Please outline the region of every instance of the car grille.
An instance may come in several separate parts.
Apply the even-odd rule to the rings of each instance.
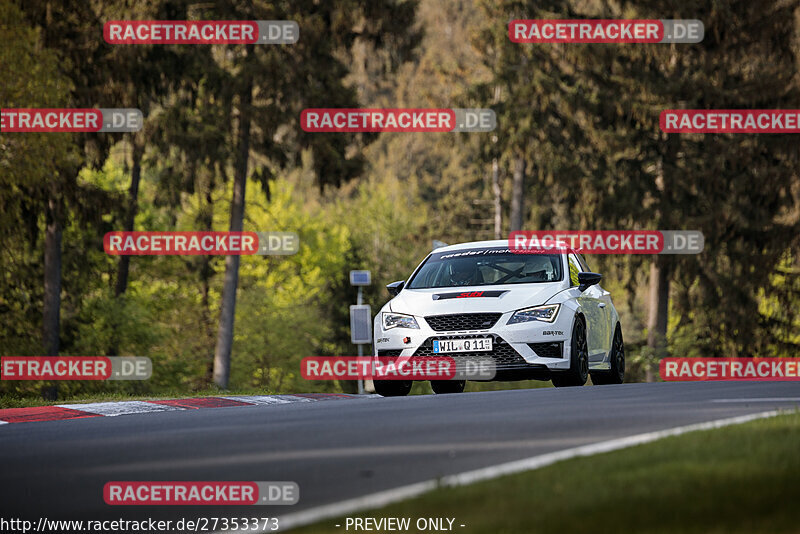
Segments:
[[[539,357],[546,358],[563,358],[563,342],[548,342],[546,343],[529,343],[528,345]]]
[[[381,357],[391,357],[400,356],[402,349],[386,349],[384,350],[378,350],[378,356]]]
[[[425,317],[425,321],[429,324],[434,331],[441,332],[453,331],[476,330],[485,330],[491,328],[498,321],[502,314],[500,313],[471,313],[469,314],[454,314],[429,316]]]
[[[476,335],[437,336],[429,338],[415,350],[414,356],[449,356],[456,359],[463,358],[494,358],[497,369],[508,368],[514,367],[520,365],[528,365],[524,358],[501,337],[493,334]],[[493,338],[493,351],[481,351],[465,353],[439,353],[437,354],[433,352],[433,340],[439,340],[465,339],[464,338]]]

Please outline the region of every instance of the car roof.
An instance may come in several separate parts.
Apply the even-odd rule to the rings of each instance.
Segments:
[[[468,242],[446,246],[434,249],[434,252],[450,252],[483,248],[502,247],[509,247],[509,239],[502,239],[500,240],[492,240]],[[573,253],[573,250],[564,244],[564,247],[568,253]],[[559,253],[565,253],[562,249]]]

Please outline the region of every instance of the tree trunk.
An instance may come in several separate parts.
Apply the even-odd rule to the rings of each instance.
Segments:
[[[43,314],[43,338],[44,356],[57,356],[59,352],[60,340],[61,267],[62,241],[62,211],[61,200],[53,194],[48,201],[46,212],[46,225],[44,259],[44,291]]]
[[[212,256],[200,256],[200,269],[199,273],[201,282],[201,313],[203,344],[212,343],[215,337],[210,304],[210,297],[211,281],[215,274],[212,264]],[[198,222],[204,231],[213,231],[213,222],[214,200],[213,193],[215,184],[213,171],[209,172],[200,172],[203,176],[203,181],[205,204],[198,217]],[[208,358],[205,374],[203,378],[203,384],[207,386],[214,380],[214,356]],[[194,164],[190,173],[195,176]]]
[[[657,360],[647,365],[645,370],[646,381],[651,382],[655,381],[657,372],[658,362],[667,355],[667,333],[669,302],[669,289],[672,266],[672,260],[670,256],[656,255],[651,262],[647,346],[651,355]],[[657,211],[658,229],[667,230],[673,228],[670,219],[672,200],[671,194],[672,189],[669,185],[670,175],[664,168],[664,161],[672,162],[676,160],[679,146],[679,134],[663,134],[664,145],[664,155],[659,158],[655,180],[655,188],[659,197],[659,202]],[[685,104],[680,102],[679,107],[684,108]]]
[[[129,192],[128,205],[124,227],[124,231],[133,231],[135,218],[138,210],[138,195],[140,183],[141,169],[141,161],[143,148],[135,142],[135,138],[132,137],[132,163],[131,182],[129,188]],[[118,297],[126,292],[128,283],[130,259],[130,256],[122,255],[119,260],[118,271],[115,290],[115,296]]]
[[[657,254],[651,263],[650,276],[649,310],[648,323],[648,336],[647,345],[653,355],[660,360],[666,356],[666,339],[668,318],[670,275],[670,265],[667,257]],[[655,379],[655,365],[647,365],[646,372],[646,380],[652,383]]]
[[[123,230],[129,232],[134,230],[134,223],[138,208],[138,196],[141,173],[141,161],[143,148],[136,143],[133,133],[132,140],[132,158],[131,181],[128,196],[128,203]],[[119,259],[115,288],[115,296],[117,300],[121,301],[120,297],[126,293],[127,289],[129,276],[130,256],[122,255]],[[125,319],[119,316],[114,323],[107,355],[112,356],[119,355],[120,349],[119,323],[117,321]]]
[[[43,347],[45,356],[58,356],[60,347],[60,322],[62,251],[62,228],[63,206],[61,198],[52,191],[45,214],[46,222],[44,260],[44,288],[43,311]],[[44,400],[55,401],[58,397],[58,383],[47,383],[41,387],[41,394]]]
[[[226,259],[226,266],[220,316],[220,322],[214,360],[214,381],[219,387],[224,389],[228,387],[235,314],[236,296],[240,258],[238,255],[228,255]],[[248,77],[244,82],[239,104],[238,147],[234,169],[234,180],[230,222],[230,232],[241,232],[243,227],[246,182],[247,180],[251,122],[250,117],[250,106],[252,99],[252,79]]]
[[[512,194],[511,203],[510,226],[510,231],[517,231],[522,230],[524,216],[523,215],[524,182],[525,170],[525,161],[523,155],[518,155],[513,162]]]

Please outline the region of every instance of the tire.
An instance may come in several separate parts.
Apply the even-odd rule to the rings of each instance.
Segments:
[[[430,380],[432,390],[436,394],[440,394],[461,393],[464,391],[466,380]]]
[[[570,362],[570,369],[567,371],[559,371],[553,372],[551,379],[554,387],[570,387],[583,386],[586,382],[589,376],[588,367],[588,349],[585,323],[582,317],[577,316],[574,323],[572,332]]]
[[[391,397],[406,396],[411,390],[413,383],[412,381],[384,380],[375,380],[373,383],[376,393],[384,397]]]
[[[610,360],[610,370],[601,372],[592,373],[592,383],[596,385],[621,384],[624,382],[625,370],[625,362],[624,343],[621,331],[621,327],[618,324],[615,330],[612,346]]]

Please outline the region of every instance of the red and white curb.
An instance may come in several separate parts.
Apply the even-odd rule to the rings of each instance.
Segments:
[[[341,400],[378,397],[376,395],[358,395],[331,393],[309,393],[307,394],[278,395],[205,397],[141,401],[104,402],[87,404],[69,404],[50,406],[0,409],[0,424],[62,420],[95,417],[106,417],[135,414],[198,409],[261,405],[279,405],[295,403],[305,403],[318,401]]]

